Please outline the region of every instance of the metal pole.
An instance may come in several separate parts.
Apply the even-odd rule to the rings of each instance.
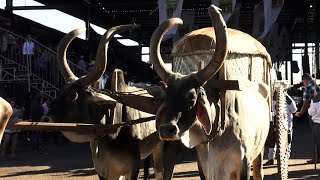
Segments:
[[[318,95],[317,94],[316,89],[317,84],[316,83],[317,75],[317,71],[319,68],[319,34],[318,36],[319,28],[319,0],[315,0],[314,2],[315,8],[315,17],[314,22],[315,46],[315,50],[314,71],[315,80],[314,81],[315,86],[314,91],[314,96]],[[318,152],[317,143],[315,143],[315,161],[314,165],[315,171],[317,168],[318,156]],[[317,138],[319,137],[316,137],[316,142],[318,141]]]
[[[31,67],[30,62],[31,64],[30,59],[30,55],[26,55],[27,57],[27,67],[28,75],[27,73],[28,79],[28,91],[30,94],[31,90],[31,78],[30,80],[31,72]]]
[[[304,23],[304,34],[305,38],[304,36],[305,41],[304,56],[302,57],[302,61],[303,73],[310,73],[309,59],[308,54],[308,32],[309,34],[308,29],[308,15],[309,5],[306,0],[305,2],[305,6]]]
[[[319,0],[315,0],[314,3],[315,1],[315,13],[314,26],[315,26],[314,28],[315,32],[314,30],[315,38],[315,61],[317,65],[317,70],[319,70],[319,35],[320,29],[319,25],[320,27],[319,18],[320,18],[319,15],[320,8],[319,7]]]

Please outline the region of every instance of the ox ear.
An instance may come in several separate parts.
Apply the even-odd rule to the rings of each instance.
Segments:
[[[206,134],[208,135],[211,133],[213,121],[213,117],[215,117],[216,116],[212,113],[215,113],[214,107],[213,105],[212,108],[207,98],[207,96],[204,89],[201,86],[198,92],[197,106],[197,110],[196,115],[197,113],[197,118],[201,124]]]

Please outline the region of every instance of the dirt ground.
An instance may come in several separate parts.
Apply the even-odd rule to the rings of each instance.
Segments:
[[[60,141],[58,144],[54,144],[50,138],[48,143],[44,145],[44,153],[32,152],[30,145],[20,142],[17,151],[17,155],[15,158],[11,158],[9,153],[4,157],[0,157],[0,180],[53,180],[57,179],[80,180],[99,180],[93,168],[93,164],[90,158],[90,149],[88,144],[75,144],[65,141],[60,136]],[[301,180],[305,179],[312,180],[320,179],[320,162],[318,165],[318,171],[314,171],[314,165],[306,164],[306,160],[312,157],[313,153],[313,147],[311,141],[311,133],[307,122],[295,122],[294,136],[289,171],[289,178],[292,180]],[[178,157],[178,161],[174,171],[174,179],[200,179],[198,175],[197,165],[194,161],[196,157],[194,151],[189,151]],[[265,180],[273,180],[277,179],[276,174],[276,166],[264,166]],[[150,178],[154,179],[153,171],[150,168]],[[141,168],[140,178],[142,178],[143,171]]]

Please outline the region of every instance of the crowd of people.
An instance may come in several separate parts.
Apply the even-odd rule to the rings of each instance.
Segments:
[[[45,80],[51,82],[56,85],[60,84],[59,80],[59,76],[50,77],[50,74],[54,74],[59,75],[56,60],[56,55],[54,52],[56,51],[57,47],[50,44],[43,45],[34,41],[30,33],[25,36],[25,37],[15,34],[11,31],[3,30],[0,29],[0,54],[5,57],[18,63],[28,68],[29,72],[41,77]],[[72,70],[75,71],[75,75],[81,76],[86,75],[86,72],[92,68],[93,64],[92,58],[87,51],[80,49],[82,50],[77,51],[71,48],[67,53],[67,59],[79,67],[71,66]]]
[[[12,98],[8,98],[7,100],[11,105],[13,109],[13,113],[9,121],[9,124],[13,124],[22,121],[37,122],[41,121],[41,118],[47,114],[49,110],[49,100],[42,100],[41,93],[32,92],[26,97],[24,105],[19,107]],[[47,153],[41,145],[43,141],[47,141],[48,137],[45,133],[37,131],[19,131],[8,128],[6,128],[4,135],[3,141],[1,144],[1,156],[6,156],[9,152],[12,158],[16,156],[16,149],[18,140],[21,140],[23,144],[30,144],[33,152],[43,153]],[[56,132],[53,136],[55,143],[58,137]]]
[[[306,162],[312,164],[316,162],[319,163],[320,161],[320,88],[315,82],[314,78],[309,74],[307,73],[302,75],[303,95],[303,99],[302,106],[298,112],[298,109],[295,101],[290,97],[286,91],[284,92],[286,97],[286,106],[288,121],[288,146],[290,150],[292,140],[293,130],[293,115],[295,115],[297,120],[301,120],[301,118],[304,114],[308,114],[308,120],[310,125],[312,138],[312,145],[310,142],[310,149],[315,150],[314,157]],[[268,155],[268,160],[264,165],[273,165],[276,153],[276,148],[275,141],[268,144],[269,148]],[[272,104],[273,118],[273,122],[271,122],[270,133],[274,133],[274,126],[276,107],[277,106],[276,101],[277,92],[275,91],[273,98]],[[293,87],[288,85],[286,89],[287,90]],[[289,154],[290,157],[290,151]]]

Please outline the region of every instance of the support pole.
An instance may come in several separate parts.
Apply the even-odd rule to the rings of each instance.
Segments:
[[[308,3],[306,2],[308,1],[305,1],[305,5],[304,22],[304,37],[305,35],[304,40],[305,40],[304,44],[305,42],[304,54],[302,58],[302,63],[303,73],[310,73],[309,59],[308,54],[308,33],[311,33],[308,30],[308,14],[309,8],[310,8]]]
[[[90,28],[91,14],[91,9],[90,5],[88,5],[87,10],[87,19],[85,23],[86,27],[86,40],[89,42],[91,38],[90,35]]]
[[[315,57],[316,67],[319,73],[319,41],[320,37],[319,36],[320,30],[319,13],[320,9],[319,4],[320,4],[319,0],[314,0],[315,4],[315,21],[314,19],[315,30],[314,35],[315,33]]]

